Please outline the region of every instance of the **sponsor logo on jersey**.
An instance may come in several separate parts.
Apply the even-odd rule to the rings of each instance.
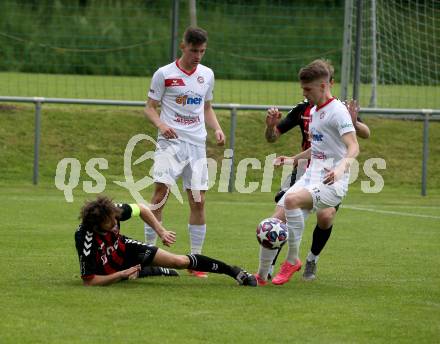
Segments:
[[[340,127],[340,129],[351,128],[353,127],[353,124],[351,123],[343,123]]]
[[[180,123],[184,125],[189,125],[200,122],[200,117],[198,116],[196,117],[186,116],[175,113],[175,116],[174,121],[178,123]]]
[[[176,103],[183,106],[188,105],[200,105],[202,101],[202,98],[200,97],[193,97],[185,95],[181,96],[176,97]]]
[[[200,84],[203,84],[204,83],[204,79],[203,76],[199,76],[198,75],[197,80]]]
[[[312,156],[314,159],[325,160],[327,159],[327,157],[325,153],[321,151],[312,151]]]
[[[180,78],[177,78],[173,79],[165,79],[165,87],[186,86],[185,85],[184,80]]]
[[[312,129],[311,133],[311,137],[312,141],[316,142],[320,142],[323,141],[323,137],[324,135],[318,131],[314,129]]]

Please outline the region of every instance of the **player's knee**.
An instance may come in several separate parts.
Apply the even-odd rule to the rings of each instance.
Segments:
[[[190,207],[193,212],[202,213],[203,213],[205,206],[205,200],[204,196],[200,195],[200,197],[197,197],[197,195],[195,196],[193,196],[190,202]]]
[[[162,203],[167,195],[168,188],[165,186],[163,187],[156,188],[152,198],[152,204],[158,204]]]
[[[317,216],[318,226],[322,229],[327,229],[332,226],[334,217],[336,213],[336,212],[335,208],[331,207],[333,208],[328,208],[323,211],[318,212]]]
[[[291,193],[285,196],[285,200],[284,202],[285,208],[290,209],[300,208],[300,202],[299,198],[294,194],[296,193]]]
[[[192,205],[200,206],[204,206],[205,202],[205,194],[203,191],[193,190],[189,190],[188,195],[191,206]]]
[[[181,255],[175,255],[173,258],[173,264],[175,268],[179,269],[183,269],[187,268],[189,263],[189,259],[187,256]]]

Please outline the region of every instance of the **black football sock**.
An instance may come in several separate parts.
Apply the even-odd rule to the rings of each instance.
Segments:
[[[197,254],[190,254],[186,256],[189,257],[190,262],[188,268],[189,269],[199,271],[216,273],[230,275],[232,278],[236,278],[237,273],[231,266],[223,262],[203,255]]]
[[[325,229],[321,229],[317,224],[316,226],[313,233],[313,239],[311,247],[311,252],[317,257],[325,246],[331,234],[333,225],[329,227],[331,228]]]
[[[140,271],[138,277],[140,278],[156,276],[179,276],[179,274],[173,269],[166,268],[162,267],[150,266],[144,266]]]

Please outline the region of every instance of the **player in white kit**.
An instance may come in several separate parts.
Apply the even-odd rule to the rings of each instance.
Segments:
[[[155,187],[151,203],[156,206],[151,209],[158,220],[162,221],[162,211],[168,195],[170,186],[174,185],[180,176],[183,180],[183,186],[187,192],[190,208],[190,213],[188,225],[191,244],[191,254],[201,254],[206,232],[205,209],[205,192],[208,188],[208,173],[206,157],[206,138],[207,134],[205,123],[214,130],[217,145],[224,145],[225,137],[211,104],[213,98],[214,80],[214,74],[212,70],[200,63],[206,51],[208,37],[205,30],[190,27],[184,32],[183,40],[180,45],[182,56],[174,62],[160,68],[154,73],[149,91],[145,111],[146,116],[158,129],[158,146],[155,153],[153,170],[154,175]],[[147,243],[154,245],[156,240],[156,235],[153,229],[145,225],[145,239]],[[197,271],[189,271],[195,277],[207,277],[206,273]],[[161,103],[161,111],[159,117],[158,108]]]
[[[287,260],[281,265],[280,271],[272,280],[273,284],[281,285],[289,281],[295,271],[300,270],[302,264],[299,258],[299,248],[304,228],[304,222],[310,211],[339,206],[348,189],[349,169],[353,160],[359,153],[359,148],[353,124],[349,113],[345,105],[331,95],[328,69],[325,62],[321,60],[316,60],[300,70],[299,77],[304,97],[317,106],[311,109],[309,129],[311,144],[309,149],[295,156],[295,160],[304,159],[310,159],[310,164],[305,173],[285,194],[277,204],[284,207],[286,221],[289,232]],[[267,282],[261,277],[266,276],[276,252],[261,247],[259,272],[256,278],[262,286]]]

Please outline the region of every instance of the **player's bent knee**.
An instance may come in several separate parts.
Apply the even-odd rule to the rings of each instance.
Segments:
[[[175,268],[180,269],[184,269],[188,267],[189,263],[189,259],[187,256],[181,255],[175,255],[173,258],[173,264]]]
[[[317,213],[317,218],[318,224],[321,229],[327,229],[332,226],[334,218],[336,214],[336,209],[333,207],[329,208],[327,208]]]
[[[292,193],[285,196],[285,200],[284,202],[285,208],[290,209],[300,208],[300,201],[296,194],[294,193]]]
[[[205,203],[203,202],[194,202],[196,203],[191,203],[190,207],[192,211],[199,212],[197,213],[201,213],[203,212],[205,207]]]

